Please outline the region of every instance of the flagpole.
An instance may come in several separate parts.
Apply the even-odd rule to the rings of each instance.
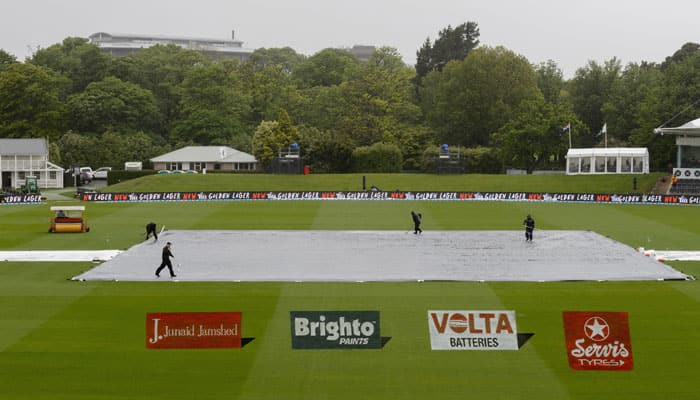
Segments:
[[[571,139],[572,131],[572,127],[569,121],[569,149],[573,148],[572,147],[572,137]]]
[[[606,122],[603,126],[605,129],[605,147],[607,150],[608,146],[608,123]]]

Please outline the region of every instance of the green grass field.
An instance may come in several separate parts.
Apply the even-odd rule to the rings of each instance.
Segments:
[[[700,285],[698,281],[668,282],[463,283],[176,283],[74,282],[67,279],[94,266],[90,263],[0,263],[0,399],[461,399],[475,397],[503,399],[696,399],[699,343]],[[124,249],[143,240],[143,226],[151,219],[171,229],[348,229],[406,230],[411,226],[409,210],[422,210],[425,230],[518,229],[525,214],[532,213],[540,229],[590,229],[634,247],[683,250],[699,249],[698,207],[564,204],[427,202],[328,202],[270,202],[111,204],[87,204],[92,232],[85,234],[46,234],[49,216],[48,205],[0,207],[0,249]],[[631,372],[573,371],[567,364],[561,311],[628,311],[635,367]],[[518,331],[535,334],[519,351],[431,351],[426,312],[430,309],[475,310],[481,309],[516,310]],[[145,316],[148,312],[237,311],[243,312],[243,336],[255,339],[241,350],[145,350]],[[382,335],[392,338],[382,350],[291,350],[289,312],[293,310],[380,310]],[[279,190],[357,190],[357,187],[338,187],[347,176],[340,176],[337,183],[326,177],[329,187],[286,187]],[[687,274],[700,275],[700,262],[670,263]],[[247,181],[248,190],[273,190],[263,176],[259,182]],[[175,189],[149,182],[149,190],[204,190],[184,186],[181,180]],[[236,183],[215,183],[206,190],[243,190]],[[596,181],[567,182],[568,191],[579,191]],[[501,181],[497,190],[527,190],[512,181]],[[420,184],[402,176],[401,190],[419,190]],[[113,190],[136,190],[142,181],[121,183],[130,187]],[[607,182],[599,181],[600,192],[610,192]],[[232,261],[241,251],[231,242]],[[395,185],[367,182],[386,189]],[[443,190],[489,190],[448,188]]]

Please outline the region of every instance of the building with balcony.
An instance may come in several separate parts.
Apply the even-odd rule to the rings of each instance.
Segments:
[[[36,176],[39,188],[63,188],[64,169],[50,162],[49,157],[48,142],[43,139],[0,139],[0,174],[2,181],[2,187],[12,190],[18,189],[25,184],[26,176]]]
[[[89,41],[97,46],[104,52],[117,57],[121,57],[156,45],[176,45],[185,49],[197,51],[214,60],[225,59],[237,59],[241,61],[248,60],[254,49],[243,48],[243,42],[234,39],[233,31],[231,39],[218,39],[183,37],[159,35],[125,34],[98,32],[89,36]]]

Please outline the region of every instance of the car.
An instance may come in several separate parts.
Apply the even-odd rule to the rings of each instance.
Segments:
[[[94,173],[91,167],[80,167],[79,169],[78,176],[81,184],[82,183],[90,183],[94,178]]]
[[[108,173],[113,169],[110,167],[101,167],[94,171],[93,175],[94,179],[107,179],[108,177]]]
[[[85,173],[85,176],[89,176],[91,181],[94,177],[94,172],[91,167],[80,167],[79,172],[81,176],[82,177]]]

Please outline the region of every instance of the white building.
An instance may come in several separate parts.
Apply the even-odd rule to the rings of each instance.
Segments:
[[[569,149],[567,153],[567,175],[588,174],[645,174],[649,173],[649,154],[647,148],[587,148],[585,149]]]
[[[188,146],[183,148],[151,159],[154,170],[184,171],[189,170],[201,171],[206,168],[209,171],[256,171],[257,160],[253,155],[225,146]]]
[[[43,139],[0,139],[0,174],[2,178],[2,187],[16,189],[20,188],[25,182],[26,176],[36,176],[39,188],[63,188],[63,168],[49,162],[49,154],[47,141]]]
[[[90,43],[95,44],[104,52],[115,56],[120,57],[157,45],[176,45],[182,48],[197,51],[212,59],[237,59],[243,61],[247,60],[254,50],[243,47],[243,42],[233,38],[233,32],[231,39],[222,39],[200,38],[169,36],[159,35],[125,34],[98,32],[89,36]]]

